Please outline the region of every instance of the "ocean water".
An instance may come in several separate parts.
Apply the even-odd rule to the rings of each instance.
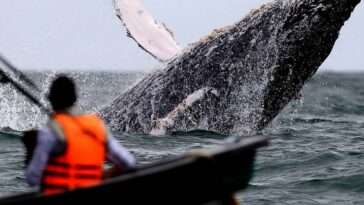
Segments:
[[[244,204],[364,204],[364,73],[318,73],[305,86],[302,93],[302,98],[291,102],[271,124],[258,134],[270,138],[270,145],[259,150],[257,156],[254,176],[248,188],[237,193],[237,197]],[[41,126],[47,119],[38,110],[8,86],[0,85],[0,128],[0,197],[12,194],[21,193],[31,190],[24,181],[23,172],[23,166],[24,150],[20,141],[21,131],[33,127]],[[201,132],[182,132],[172,135],[157,137],[146,135],[133,135],[113,132],[117,139],[135,155],[139,164],[149,163],[185,153],[189,151],[217,147],[226,140],[227,136],[200,131]],[[79,92],[81,99],[79,103],[80,110],[88,111],[95,111],[130,87],[142,77],[144,73],[90,73],[74,72],[70,74],[75,77],[77,83],[80,87]],[[47,86],[54,73],[29,73],[42,87],[46,95]]]

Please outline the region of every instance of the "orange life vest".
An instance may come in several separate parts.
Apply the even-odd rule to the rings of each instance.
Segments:
[[[58,114],[54,116],[54,120],[60,125],[64,133],[66,149],[64,153],[59,156],[51,156],[46,166],[46,168],[43,174],[42,189],[44,194],[54,194],[79,187],[96,185],[101,182],[103,166],[106,156],[106,131],[103,123],[99,117],[95,115],[85,115],[73,116],[65,114]]]

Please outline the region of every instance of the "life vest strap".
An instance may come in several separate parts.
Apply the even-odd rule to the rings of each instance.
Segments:
[[[68,169],[66,168],[70,168],[70,164],[69,163],[61,162],[54,160],[52,160],[52,159],[48,161],[48,164],[54,166],[65,168]]]
[[[57,171],[53,171],[47,170],[44,172],[44,176],[50,176],[57,177],[68,178],[69,176],[69,174],[65,172],[62,172],[64,173]]]
[[[102,175],[100,173],[99,175],[95,174],[76,174],[75,177],[79,179],[102,179]]]
[[[88,165],[82,164],[84,165],[79,164],[77,165],[75,165],[76,170],[77,169],[84,170],[100,170],[100,168],[103,168],[101,166],[97,165]]]
[[[55,160],[50,159],[52,160],[49,160],[48,164],[52,166],[61,167],[66,169],[73,168],[81,170],[100,170],[102,167],[100,165],[84,164],[77,164],[72,166],[68,163],[64,162],[60,162]]]

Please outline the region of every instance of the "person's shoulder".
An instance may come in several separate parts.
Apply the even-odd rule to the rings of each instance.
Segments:
[[[73,116],[88,117],[94,117],[98,118],[102,119],[101,118],[98,113],[92,112],[84,112],[76,111],[78,112],[73,112]]]
[[[46,143],[50,143],[55,141],[56,139],[56,138],[53,131],[51,127],[47,124],[48,125],[44,126],[38,130],[38,140],[41,142]]]
[[[87,124],[90,126],[99,126],[104,127],[105,130],[107,127],[105,121],[96,113],[86,113],[78,115],[79,118],[78,119],[84,122],[88,122]]]
[[[93,113],[86,113],[81,116],[84,116],[90,118],[92,118],[104,124],[104,121],[99,114],[95,113],[91,112]]]
[[[51,134],[52,133],[52,129],[50,125],[50,122],[48,122],[45,126],[42,127],[38,130],[38,134]]]
[[[61,125],[57,120],[53,119],[52,119],[48,121],[47,126],[43,127],[44,131],[44,133],[61,142],[64,142],[66,138],[65,133]]]

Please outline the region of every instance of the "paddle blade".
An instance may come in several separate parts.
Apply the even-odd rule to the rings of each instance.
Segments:
[[[177,54],[182,50],[173,37],[173,36],[169,29],[162,25],[157,24],[151,15],[146,11],[138,0],[114,0],[115,8],[118,16],[123,23],[127,30],[129,36],[137,42],[139,46],[149,53],[154,57],[161,61],[166,61],[170,59]]]

